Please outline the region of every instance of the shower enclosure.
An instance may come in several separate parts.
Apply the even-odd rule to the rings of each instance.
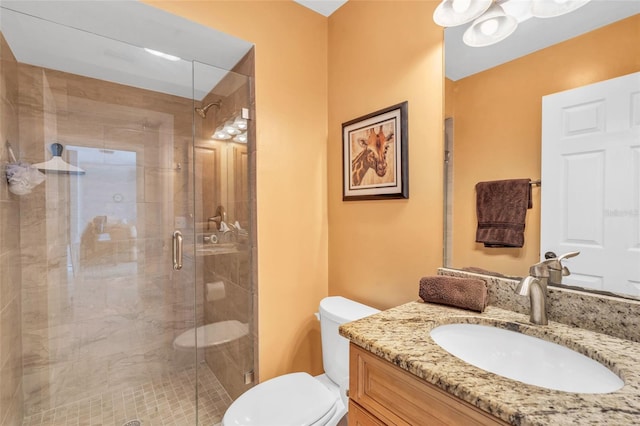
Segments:
[[[0,162],[10,163],[9,145],[19,161],[38,165],[46,180],[26,194],[15,195],[4,178],[0,184],[0,424],[189,425],[219,423],[228,405],[253,383],[255,360],[255,196],[249,168],[255,147],[252,45],[137,2],[2,1],[0,5]],[[226,54],[227,64],[214,62]],[[59,166],[65,162],[81,170]],[[62,144],[61,156],[55,144]]]

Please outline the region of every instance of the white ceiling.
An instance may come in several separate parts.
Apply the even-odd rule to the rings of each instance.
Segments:
[[[0,28],[16,58],[20,62],[188,98],[202,99],[252,47],[250,43],[168,13],[137,1],[56,1],[1,0]],[[170,61],[144,52],[145,47],[180,57],[180,61]]]
[[[348,1],[346,0],[293,0],[296,2],[314,11],[327,17],[329,16],[344,4]]]

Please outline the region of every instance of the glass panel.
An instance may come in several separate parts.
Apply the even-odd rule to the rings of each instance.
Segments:
[[[1,414],[12,417],[8,424],[33,424],[121,424],[133,420],[181,425],[196,424],[195,388],[197,367],[194,349],[181,350],[173,343],[180,334],[195,327],[195,264],[186,259],[180,272],[172,268],[172,233],[179,228],[187,243],[196,241],[190,219],[191,205],[189,162],[193,144],[193,63],[154,57],[155,65],[169,68],[175,83],[164,90],[151,84],[136,84],[137,78],[120,80],[117,71],[129,77],[146,73],[136,64],[148,62],[150,54],[141,48],[122,43],[3,9],[2,28],[6,41],[2,45],[3,116],[2,139],[12,142],[19,159],[43,168],[44,181],[19,198],[3,190],[2,209],[7,205],[9,222],[2,222],[2,274],[10,260],[21,259],[22,268],[12,276],[20,283],[13,298],[23,300],[2,311],[3,349],[5,324],[18,324],[10,338],[16,348],[2,373],[2,393],[13,391],[11,402],[3,397]],[[82,40],[85,45],[110,52],[117,70],[103,66],[104,77],[74,73],[62,66],[15,59],[25,57],[12,29],[33,25],[46,37],[50,29],[65,40]],[[3,243],[8,232],[16,235],[11,250]],[[64,149],[58,159],[51,150],[58,142]],[[82,169],[70,174],[64,163]]]
[[[249,77],[238,73],[224,71],[199,63],[194,64],[194,82],[196,103],[194,160],[196,245],[196,286],[198,290],[198,329],[202,331],[198,336],[200,380],[205,383],[204,389],[221,389],[220,396],[222,402],[228,404],[251,386],[251,376],[254,364],[253,299],[250,240],[252,229],[249,205],[249,146],[253,146],[249,136],[251,124],[247,117],[250,106],[251,86]],[[207,423],[201,412],[201,421]]]

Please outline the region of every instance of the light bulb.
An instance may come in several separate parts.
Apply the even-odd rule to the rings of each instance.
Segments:
[[[462,13],[466,12],[469,8],[471,3],[471,0],[453,0],[452,3],[452,9],[457,13]]]
[[[498,20],[494,18],[485,21],[480,24],[480,30],[484,35],[489,36],[490,36],[496,33],[498,29],[499,25]]]
[[[242,118],[243,117],[237,116],[234,121],[234,125],[237,129],[242,130],[246,130],[247,128],[247,120]]]
[[[246,143],[247,141],[247,137],[246,133],[242,133],[244,134],[240,134],[235,137],[234,137],[233,141],[240,143]]]
[[[211,137],[212,139],[221,140],[227,140],[231,138],[231,134],[230,136],[220,125],[214,132]]]

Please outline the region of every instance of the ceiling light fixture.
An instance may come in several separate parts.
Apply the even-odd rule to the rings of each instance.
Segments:
[[[247,143],[247,119],[243,118],[241,114],[236,116],[233,116],[218,126],[211,136],[211,139],[221,141],[227,141],[231,139],[234,142],[243,143]]]
[[[534,17],[543,18],[550,18],[563,15],[572,12],[588,3],[591,0],[538,0],[532,2],[531,8],[531,12]]]
[[[232,120],[228,120],[224,125],[223,130],[230,135],[233,136],[237,135],[241,133],[239,129],[234,125],[234,121]]]
[[[178,61],[182,58],[179,57],[155,50],[147,48],[143,48],[146,52],[159,57],[172,61]]]
[[[462,25],[472,21],[484,13],[492,5],[492,0],[443,0],[437,7],[433,15],[433,19],[439,26],[448,27]]]
[[[481,47],[491,45],[499,42],[509,36],[516,30],[518,23],[515,18],[506,14],[501,6],[493,4],[483,15],[476,19],[472,25],[464,32],[463,39],[464,43],[472,47]]]
[[[212,139],[219,140],[226,140],[231,139],[232,136],[224,130],[224,126],[219,126],[215,131],[211,137]]]
[[[463,33],[463,42],[472,47],[479,47],[488,46],[502,41],[515,31],[519,22],[525,21],[531,17],[548,18],[559,16],[571,12],[587,4],[590,0],[442,0],[434,12],[433,19],[436,24],[445,27],[451,27],[465,24],[473,20],[473,24]]]

